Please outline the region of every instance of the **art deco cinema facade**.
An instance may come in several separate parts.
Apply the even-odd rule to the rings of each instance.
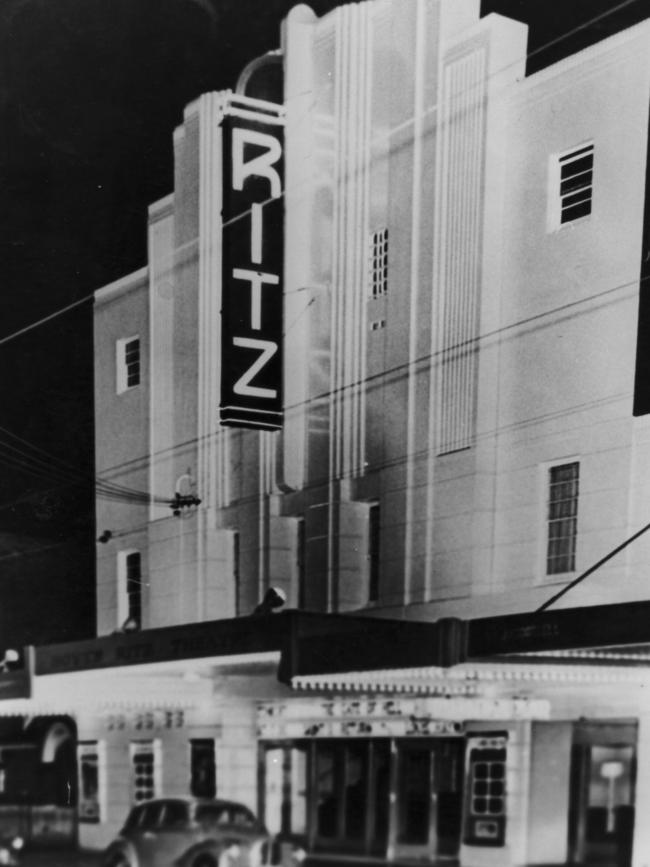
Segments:
[[[650,806],[650,708],[646,702],[650,635],[633,615],[648,601],[649,540],[642,536],[556,602],[557,616],[534,611],[649,521],[650,485],[646,316],[648,98],[650,91],[650,26],[644,22],[526,78],[526,27],[496,15],[481,18],[475,0],[375,0],[341,7],[321,19],[297,5],[285,21],[280,49],[245,70],[238,93],[207,93],[189,106],[175,136],[175,193],[149,208],[149,266],[95,293],[97,474],[146,497],[97,502],[98,552],[98,639],[87,646],[37,649],[32,712],[63,710],[77,720],[79,768],[93,766],[80,783],[78,816],[81,842],[99,847],[114,833],[131,803],[154,793],[207,790],[248,802],[283,839],[303,844],[316,862],[364,857],[378,863],[455,858],[464,866],[583,863],[599,856],[640,867],[650,862],[650,835],[641,817]],[[250,617],[270,586],[282,589],[293,612]],[[281,65],[285,90],[271,98],[264,88]]]

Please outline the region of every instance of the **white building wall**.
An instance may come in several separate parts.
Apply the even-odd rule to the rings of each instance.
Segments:
[[[282,40],[286,61],[286,233],[285,339],[287,426],[281,435],[224,430],[217,423],[219,364],[219,207],[221,164],[218,123],[225,95],[209,94],[190,105],[175,137],[176,192],[150,211],[150,269],[98,293],[98,471],[128,463],[128,484],[165,498],[180,475],[191,473],[202,506],[181,525],[164,504],[152,504],[149,538],[126,538],[147,522],[139,508],[121,503],[98,507],[98,526],[124,534],[125,545],[148,548],[149,596],[144,623],[149,626],[248,612],[274,579],[297,600],[295,556],[290,527],[305,519],[306,606],[322,610],[368,608],[364,516],[369,502],[381,509],[381,578],[376,613],[423,617],[531,610],[571,576],[544,576],[546,472],[553,461],[580,460],[577,572],[587,567],[645,522],[645,493],[650,484],[643,457],[648,425],[631,415],[650,80],[649,26],[645,22],[524,80],[525,27],[496,15],[479,20],[477,2],[379,0],[336,10],[319,20],[300,6],[287,19]],[[550,231],[552,159],[586,140],[595,146],[593,210],[589,217]],[[566,597],[562,605],[642,598],[650,543],[640,542]],[[152,389],[115,397],[108,378],[113,338],[137,321],[149,343]],[[368,244],[372,230],[388,229],[388,292],[374,299],[369,291]],[[115,628],[114,543],[99,548],[100,630]],[[124,433],[115,429],[119,401]]]

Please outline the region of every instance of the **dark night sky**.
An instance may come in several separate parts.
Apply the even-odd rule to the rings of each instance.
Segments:
[[[72,464],[70,479],[92,476],[92,313],[89,301],[16,339],[2,343],[3,337],[89,294],[101,286],[145,264],[146,206],[172,190],[172,129],[181,121],[183,105],[203,91],[233,86],[244,63],[279,44],[279,21],[294,4],[291,0],[1,0],[0,21],[0,426]],[[32,451],[0,430],[0,601],[2,597],[2,539],[7,531],[54,541],[74,538],[81,561],[91,570],[94,556],[91,484],[69,484],[34,463]],[[482,13],[497,11],[531,24],[529,72],[644,18],[645,0],[624,3],[608,0],[483,0]],[[566,32],[619,5],[623,8],[543,52],[536,50]],[[340,4],[334,0],[317,0],[310,5],[319,15]],[[48,490],[51,508],[37,507]]]

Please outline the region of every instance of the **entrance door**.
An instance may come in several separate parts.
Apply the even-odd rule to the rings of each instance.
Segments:
[[[394,843],[395,857],[420,859],[457,855],[460,842],[462,803],[463,740],[439,738],[414,741],[402,741],[397,743],[397,818]]]
[[[610,725],[599,739],[597,730],[592,731],[591,738],[602,742],[590,743],[579,737],[572,750],[569,827],[569,852],[571,859],[578,863],[603,864],[630,867],[634,820],[635,744],[621,742],[615,743]],[[628,728],[622,726],[621,735]]]

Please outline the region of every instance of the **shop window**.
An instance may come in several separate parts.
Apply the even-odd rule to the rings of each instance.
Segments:
[[[117,393],[122,393],[140,384],[141,367],[140,340],[138,336],[135,336],[118,340],[116,345],[117,381]]]
[[[266,827],[273,834],[282,834],[289,837],[306,835],[308,822],[307,796],[308,782],[308,745],[292,744],[280,746],[265,746],[262,755],[262,772],[263,776],[261,813]]]
[[[342,751],[334,745],[319,743],[316,747],[315,765],[316,781],[316,833],[319,838],[336,838],[338,834],[338,827],[340,810],[342,765]]]
[[[159,784],[161,769],[161,756],[160,745],[158,741],[135,741],[131,743],[130,747],[132,778],[132,784],[133,802],[138,803],[156,797],[159,792]]]
[[[192,739],[190,743],[190,766],[191,770],[190,793],[195,796],[213,798],[216,794],[216,768],[214,739]]]
[[[365,833],[367,802],[366,785],[368,770],[367,766],[368,752],[366,745],[361,744],[351,744],[346,750],[346,758],[344,800],[344,836],[349,839],[356,840],[363,839]]]
[[[471,739],[468,751],[467,786],[467,811],[465,843],[483,846],[503,846],[505,841],[506,799],[506,740],[504,736],[482,736]]]
[[[105,745],[96,741],[88,741],[77,744],[78,790],[78,817],[80,822],[87,823],[98,823],[103,820],[104,806],[103,787],[105,779]]]
[[[385,854],[388,836],[389,813],[390,746],[387,739],[356,739],[352,742],[342,740],[330,741],[292,742],[280,745],[269,744],[262,747],[261,761],[262,779],[260,812],[270,832],[289,837],[309,837],[317,849]]]
[[[285,797],[284,780],[285,774],[284,759],[286,750],[281,747],[269,748],[265,749],[263,770],[264,778],[264,804],[261,812],[264,824],[271,834],[277,835],[285,830],[283,819],[283,802]]]
[[[307,753],[306,748],[297,746],[289,749],[288,754],[289,762],[288,771],[290,795],[287,822],[289,833],[293,835],[304,835],[307,831],[307,791],[308,787],[307,768]]]
[[[575,570],[579,484],[579,462],[573,462],[549,467],[548,488],[546,575],[553,575],[571,572]]]

